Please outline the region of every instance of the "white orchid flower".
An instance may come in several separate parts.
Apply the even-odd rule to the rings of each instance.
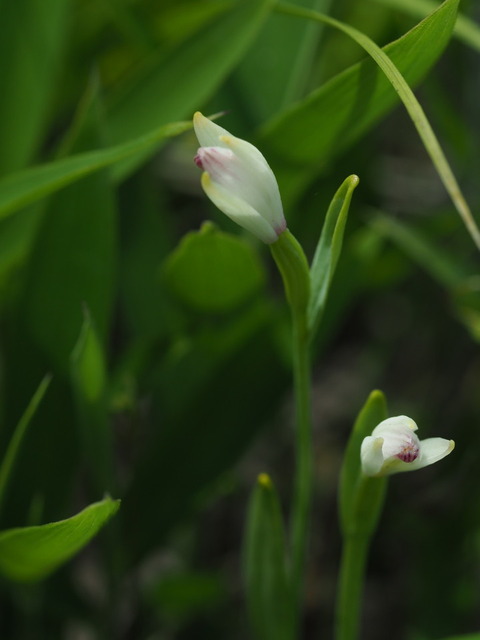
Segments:
[[[382,476],[400,472],[419,469],[434,463],[445,457],[453,450],[455,445],[454,441],[436,437],[420,441],[415,432],[418,428],[414,420],[406,416],[398,416],[384,420],[373,430],[372,434],[363,440],[360,453],[363,473],[368,476]]]
[[[196,135],[201,146],[195,158],[195,162],[204,172],[202,176],[202,186],[206,194],[217,207],[235,222],[252,233],[265,243],[270,244],[276,241],[278,237],[287,228],[277,182],[273,173],[264,157],[256,147],[249,143],[233,136],[227,131],[196,111],[193,122]]]

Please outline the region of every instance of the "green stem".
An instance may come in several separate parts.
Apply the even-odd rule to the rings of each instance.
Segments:
[[[294,495],[292,518],[292,574],[294,594],[296,601],[296,610],[300,608],[304,578],[304,573],[313,488],[313,459],[311,405],[311,391],[309,345],[308,335],[303,320],[294,317],[293,330],[293,360],[296,413],[296,461]]]
[[[377,527],[382,510],[387,488],[387,483],[384,477],[370,477],[360,474],[355,489],[349,511],[343,519],[343,545],[336,608],[336,640],[355,640],[358,636],[360,627],[359,623],[365,568],[370,541]]]
[[[366,561],[370,538],[366,535],[357,535],[353,534],[347,536],[344,540],[339,578],[339,586],[337,596],[336,623],[336,631],[335,636],[336,640],[357,640],[359,629],[360,604],[362,597],[363,585]]]
[[[310,360],[309,354],[310,336],[307,326],[307,311],[310,293],[310,274],[307,260],[299,243],[287,229],[270,248],[283,279],[287,299],[291,309],[293,324],[293,365],[296,409],[296,461],[291,528],[292,542],[292,577],[293,603],[297,627],[300,619],[300,610],[304,578],[304,573],[313,486],[313,463],[312,440]]]

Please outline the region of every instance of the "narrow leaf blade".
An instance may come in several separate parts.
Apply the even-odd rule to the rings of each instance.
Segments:
[[[341,252],[345,227],[352,195],[359,182],[358,176],[352,175],[343,182],[331,202],[328,210],[314,257],[311,269],[311,292],[308,313],[308,323],[312,335],[319,323],[324,310],[330,287],[338,260]]]
[[[245,547],[245,575],[247,595],[247,604],[252,626],[260,640],[293,640],[292,599],[287,577],[285,539],[279,501],[271,480],[267,474],[261,474],[253,493],[248,511]]]
[[[357,417],[352,430],[345,453],[341,472],[339,490],[339,502],[340,520],[343,533],[347,531],[350,520],[354,515],[354,503],[357,485],[361,472],[360,450],[363,439],[368,436],[379,423],[388,417],[386,398],[380,390],[372,391]]]
[[[103,149],[78,154],[67,158],[28,169],[8,176],[0,180],[0,219],[5,217],[22,208],[26,205],[49,195],[65,186],[99,170],[146,150],[157,148],[164,139],[178,135],[192,127],[192,123],[188,121],[171,123],[123,144]]]
[[[0,467],[0,510],[3,503],[13,467],[22,443],[33,418],[49,386],[51,380],[51,376],[47,374],[41,382],[15,429]]]

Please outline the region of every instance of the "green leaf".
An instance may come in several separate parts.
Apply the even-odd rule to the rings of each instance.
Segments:
[[[41,382],[17,425],[9,443],[7,450],[3,458],[0,468],[0,511],[3,504],[10,477],[19,451],[32,419],[48,388],[51,378],[50,376],[46,376]]]
[[[64,45],[67,40],[70,0],[0,0],[0,7],[2,35],[0,39],[0,120],[0,174],[22,168],[29,162],[39,146],[62,61]]]
[[[77,391],[84,399],[86,403],[93,404],[99,402],[104,395],[106,387],[106,365],[103,350],[97,332],[95,331],[89,311],[85,310],[85,316],[79,337],[71,356],[71,364],[72,378]]]
[[[91,312],[97,324],[100,340],[104,342],[109,334],[116,263],[117,237],[116,204],[112,186],[107,172],[103,170],[87,176],[65,188],[48,202],[30,260],[24,304],[24,309],[30,331],[36,342],[49,357],[57,369],[65,374],[69,373],[71,352],[78,338],[83,319],[82,309],[85,305]],[[99,143],[102,139],[101,122],[97,114],[101,106],[98,91],[94,88],[84,111],[80,116],[69,144],[77,150]]]
[[[254,47],[250,48],[235,71],[233,81],[237,90],[241,93],[244,106],[248,111],[252,120],[261,122],[273,116],[280,108],[284,108],[305,95],[305,88],[315,62],[319,38],[323,30],[323,25],[307,22],[295,21],[274,12],[266,20]],[[295,0],[295,4],[326,12],[332,0]]]
[[[83,320],[82,308],[86,303],[96,321],[101,339],[106,340],[109,330],[112,305],[116,254],[116,224],[115,203],[111,185],[105,172],[99,172],[71,185],[53,198],[47,210],[34,247],[29,269],[24,306],[24,310],[30,331],[36,342],[49,357],[52,363],[60,372],[68,374],[71,352],[77,340]]]
[[[85,315],[79,338],[71,356],[70,371],[77,411],[80,434],[80,440],[83,446],[84,457],[89,467],[93,480],[93,486],[98,491],[113,490],[113,463],[112,456],[113,446],[106,401],[106,383],[107,377],[105,357],[102,345],[94,326],[89,312],[85,309]]]
[[[28,169],[6,177],[0,180],[0,219],[22,208],[26,205],[50,194],[86,176],[145,150],[157,148],[166,138],[175,136],[191,128],[193,124],[189,121],[168,124],[124,144],[108,148],[82,153],[60,160]]]
[[[341,471],[339,490],[339,506],[341,527],[344,535],[350,530],[352,523],[356,518],[355,507],[357,503],[357,491],[362,476],[361,471],[360,449],[363,439],[371,434],[374,428],[382,421],[388,417],[386,398],[381,391],[376,390],[371,392],[365,404],[362,408],[354,424],[345,453]],[[385,478],[366,478],[369,480],[384,483]]]
[[[282,517],[278,497],[270,477],[266,474],[260,474],[250,502],[247,518],[244,558],[247,604],[252,626],[259,640],[294,640],[293,623],[292,595],[287,573],[285,539]]]
[[[308,324],[312,337],[319,323],[323,313],[331,284],[342,248],[344,232],[353,191],[357,187],[359,180],[357,176],[351,175],[343,182],[333,198],[328,209],[318,244],[315,253],[311,269],[311,292],[308,313]]]
[[[480,230],[477,226],[469,207],[431,126],[422,108],[405,78],[389,56],[369,38],[359,31],[347,25],[323,15],[312,11],[302,11],[294,6],[286,4],[277,5],[289,14],[301,16],[316,20],[334,27],[348,35],[362,47],[378,65],[400,97],[432,161],[443,184],[477,248],[480,249]],[[437,21],[445,34],[450,37],[455,21],[459,0],[446,0],[441,7],[419,25],[425,28],[428,23],[432,24],[432,20]]]
[[[118,143],[145,133],[146,131],[180,117],[188,117],[211,96],[215,89],[235,66],[251,44],[267,14],[271,0],[242,0],[236,3],[231,10],[218,16],[187,41],[183,42],[168,55],[157,62],[144,67],[137,78],[117,97],[108,114],[108,126],[112,142]],[[116,177],[124,177],[138,162],[123,163],[115,171]]]
[[[256,252],[245,240],[217,230],[212,223],[205,223],[199,232],[188,233],[177,248],[167,260],[163,268],[163,275],[172,292],[183,302],[196,309],[206,312],[219,312],[230,311],[244,302],[259,290],[264,283],[265,277],[264,270]]]
[[[398,102],[398,96],[390,81],[380,70],[374,60],[366,59],[337,75],[292,108],[280,114],[266,125],[260,134],[260,145],[282,187],[282,196],[287,204],[291,203],[319,171],[322,166],[351,145],[365,133]],[[383,50],[411,86],[416,86],[440,56],[448,43],[455,19],[457,1],[453,0],[446,3],[435,13],[397,40],[387,45]],[[313,12],[303,12],[304,17],[315,20],[320,14]]]
[[[69,559],[88,543],[118,510],[121,502],[107,497],[100,502],[92,504],[74,516],[68,519],[43,525],[11,529],[0,533],[0,573],[11,580],[23,582],[41,580]]]
[[[433,0],[373,0],[376,2],[396,9],[418,18],[422,18],[437,9],[440,3]],[[464,15],[459,14],[453,32],[457,39],[480,52],[480,28],[475,22]]]

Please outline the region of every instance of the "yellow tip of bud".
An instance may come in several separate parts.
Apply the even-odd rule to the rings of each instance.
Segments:
[[[272,488],[272,483],[271,479],[269,475],[265,473],[260,473],[257,479],[258,483],[258,484],[262,486],[263,488],[270,489]]]

